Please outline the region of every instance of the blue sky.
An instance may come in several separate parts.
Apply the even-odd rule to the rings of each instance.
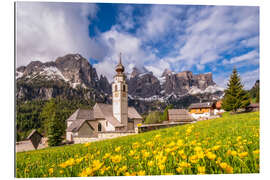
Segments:
[[[17,66],[26,65],[32,60],[51,61],[68,53],[79,53],[86,57],[97,70],[99,74],[106,75],[110,81],[115,73],[113,69],[117,62],[119,52],[123,54],[122,59],[127,71],[130,72],[134,66],[140,68],[144,67],[159,77],[166,68],[178,72],[189,70],[195,74],[200,73],[212,72],[214,80],[220,86],[225,87],[234,66],[238,69],[245,87],[249,89],[259,77],[259,8],[250,6],[246,7],[234,6],[209,6],[165,5],[116,4],[66,3],[47,3],[19,2],[16,7],[17,29]]]

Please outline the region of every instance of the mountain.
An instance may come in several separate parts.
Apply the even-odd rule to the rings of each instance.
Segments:
[[[21,101],[36,99],[40,99],[47,100],[53,97],[59,96],[67,99],[79,97],[85,99],[92,99],[95,101],[99,101],[103,102],[107,99],[106,95],[111,93],[111,87],[106,77],[102,75],[99,79],[96,71],[87,60],[78,54],[70,54],[58,58],[54,61],[43,63],[39,61],[33,61],[26,66],[21,66],[16,69],[17,90],[16,94],[17,100]]]
[[[95,68],[89,62],[89,61],[78,54],[69,54],[62,57],[59,57],[54,61],[43,63],[39,61],[33,61],[26,66],[21,66],[16,69],[17,90],[16,93],[17,101],[21,102],[39,99],[44,100],[48,100],[54,97],[59,97],[67,99],[80,99],[89,100],[96,102],[111,103],[111,85],[106,77],[102,75],[98,76]],[[176,73],[166,68],[160,77],[154,76],[152,72],[143,67],[134,67],[132,71],[128,76],[127,80],[129,96],[129,105],[135,106],[140,113],[145,113],[152,110],[162,110],[169,104],[174,104],[176,108],[187,108],[191,103],[218,100],[223,96],[223,89],[217,86],[212,77],[212,73],[198,74],[194,74],[190,71],[180,72]]]

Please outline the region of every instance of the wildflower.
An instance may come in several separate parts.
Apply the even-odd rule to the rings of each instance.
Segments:
[[[120,169],[119,167],[119,172],[125,172],[127,170],[127,166],[123,165],[125,166],[122,166]]]
[[[122,156],[120,155],[114,155],[116,156],[111,156],[111,159],[113,163],[117,163],[121,162],[122,158]]]
[[[62,174],[63,174],[63,170],[60,170],[59,173]]]
[[[114,149],[116,150],[114,151],[119,152],[121,150],[121,146],[120,146]]]
[[[138,172],[137,175],[140,176],[144,176],[145,175],[145,171],[142,170]]]
[[[111,155],[111,153],[105,153],[105,156],[104,154],[103,159],[106,159],[110,157]]]
[[[169,145],[168,143],[168,147],[171,147],[175,146],[175,142],[173,140]]]
[[[158,166],[161,171],[165,169],[165,165],[160,163],[159,165],[158,163]]]
[[[260,153],[260,150],[258,149],[256,150],[255,151],[254,149],[253,154],[256,155]]]
[[[148,152],[144,152],[143,155],[144,158],[148,158],[150,155],[150,153]]]
[[[81,177],[93,176],[93,174],[94,174],[92,169],[89,167],[85,169],[78,175]]]
[[[227,154],[227,156],[231,155],[231,152],[233,152],[229,149],[226,154]]]
[[[198,159],[203,159],[204,158],[204,154],[201,150],[201,152],[198,152],[197,155]]]
[[[141,127],[142,125],[143,124],[139,123],[138,122],[137,127]]]
[[[191,167],[190,166],[190,164],[186,162],[183,162],[179,163],[179,166],[183,168]]]
[[[242,137],[240,136],[239,135],[236,139],[238,142],[241,141]]]
[[[203,150],[202,149],[200,146],[196,146],[194,149],[195,152],[199,152]]]
[[[189,157],[190,162],[195,164],[196,163],[198,162],[198,159],[197,155],[193,155]]]
[[[235,151],[231,151],[231,155],[234,156],[238,155],[237,154],[237,152]]]
[[[179,147],[183,146],[183,140],[179,139],[177,142],[177,144]]]
[[[162,135],[158,134],[154,137],[157,139],[161,137],[161,136]]]
[[[177,170],[176,171],[179,173],[183,172],[183,168],[179,167],[175,169]]]
[[[150,141],[145,144],[151,148],[154,146],[153,142]]]
[[[81,158],[76,159],[76,164],[79,164],[83,159],[83,157]]]
[[[231,166],[227,165],[226,169],[225,167],[225,172],[231,174],[233,173],[233,168]]]
[[[216,156],[214,153],[210,152],[207,152],[209,153],[206,153],[207,158],[211,160],[213,160],[217,157]]]
[[[102,163],[98,160],[94,160],[93,163],[93,171],[95,171],[99,169],[100,169],[103,164],[104,163]]]
[[[199,174],[205,174],[205,167],[203,166],[199,166],[197,167],[198,173]]]
[[[239,153],[238,156],[241,158],[248,156],[248,152],[241,152],[243,153]]]
[[[127,155],[132,156],[136,153],[136,152],[137,151],[130,150],[129,154]]]
[[[150,167],[152,167],[154,165],[154,161],[150,161],[146,164]]]
[[[136,142],[132,144],[132,148],[135,149],[139,147],[141,145],[137,142]]]
[[[86,147],[90,146],[90,144],[92,143],[88,142],[83,145]]]
[[[220,149],[220,145],[217,145],[212,148],[213,151],[218,151],[216,150]]]
[[[228,165],[226,164],[228,163],[223,162],[219,164],[222,169],[226,169]]]
[[[176,132],[175,133],[176,136],[180,134],[179,133],[178,131]]]
[[[52,174],[54,172],[53,168],[51,168],[48,170],[49,174]]]

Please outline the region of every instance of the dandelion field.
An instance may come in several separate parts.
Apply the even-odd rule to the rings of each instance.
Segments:
[[[192,124],[163,129],[148,132],[130,136],[123,137],[91,143],[71,145],[49,148],[33,151],[16,153],[16,177],[59,177],[96,176],[163,175],[194,174],[212,174],[235,173],[259,173],[260,166],[259,165],[260,156],[259,145],[259,112],[254,112],[242,114],[232,115],[225,113],[222,118],[202,121]]]

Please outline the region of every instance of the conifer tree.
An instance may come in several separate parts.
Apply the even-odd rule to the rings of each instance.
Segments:
[[[168,109],[172,109],[173,107],[173,105],[169,104],[171,105],[169,105],[166,107],[162,116],[162,121],[167,121],[168,119]]]
[[[225,93],[222,104],[222,108],[227,111],[231,111],[236,112],[239,108],[243,108],[247,107],[250,103],[250,98],[248,93],[243,89],[243,85],[241,84],[241,80],[236,69],[234,68],[229,81],[227,85],[227,90],[226,88]]]
[[[52,116],[51,114],[49,121],[48,119],[48,145],[51,146],[55,146],[60,145],[63,139],[62,137],[63,133],[61,126],[59,122],[60,122],[59,119],[58,113],[54,112],[53,112]]]

